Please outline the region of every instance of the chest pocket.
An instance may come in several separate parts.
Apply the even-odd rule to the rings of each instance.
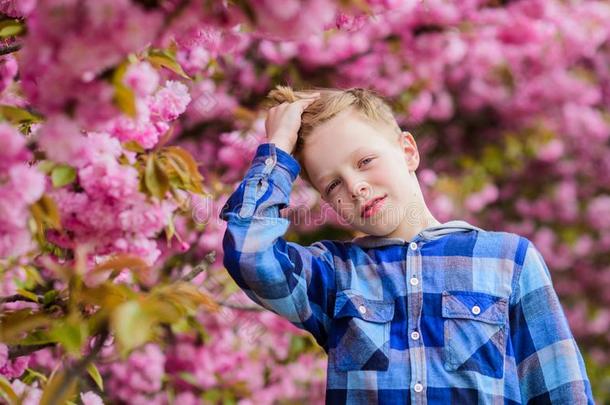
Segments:
[[[389,366],[389,346],[391,322],[394,316],[394,301],[389,301],[368,299],[357,293],[349,291],[342,291],[337,294],[334,310],[333,326],[330,337],[329,361],[338,371],[365,370],[387,370]]]
[[[468,291],[442,291],[442,315],[444,319],[444,333],[443,364],[445,369],[449,371],[475,371],[483,375],[495,378],[502,378],[504,371],[504,366],[506,331],[507,298],[493,296],[483,293]]]

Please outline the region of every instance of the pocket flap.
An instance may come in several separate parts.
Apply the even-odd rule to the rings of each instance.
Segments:
[[[442,291],[442,316],[446,318],[460,318],[476,320],[492,324],[504,324],[506,320],[506,314],[507,298],[495,296],[483,293],[470,291]]]
[[[361,294],[351,291],[342,291],[337,293],[334,311],[334,318],[351,317],[356,317],[370,322],[383,323],[391,321],[394,316],[394,301],[375,300],[364,298]]]

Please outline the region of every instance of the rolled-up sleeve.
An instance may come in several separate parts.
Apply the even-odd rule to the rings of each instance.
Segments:
[[[326,349],[330,319],[329,314],[333,304],[335,287],[333,242],[323,241],[304,246],[284,240],[284,236],[290,224],[289,220],[280,216],[280,210],[288,205],[292,186],[300,170],[298,162],[291,156],[270,142],[258,146],[251,165],[244,178],[220,212],[220,218],[228,223],[223,239],[224,265],[237,284],[253,301],[285,318],[299,328],[309,331],[320,345]]]
[[[533,243],[525,238],[521,238],[517,252],[514,283],[510,306],[510,339],[514,352],[522,400],[522,404],[594,404],[590,383],[586,371],[584,362],[552,283],[550,272],[542,256]]]

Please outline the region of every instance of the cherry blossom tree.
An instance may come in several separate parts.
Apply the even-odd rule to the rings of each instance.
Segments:
[[[29,403],[155,403],[161,404],[323,402],[326,358],[311,338],[274,314],[262,311],[241,293],[222,268],[222,223],[217,214],[243,176],[259,143],[265,142],[263,98],[274,85],[368,87],[385,96],[393,106],[400,124],[414,134],[423,158],[418,174],[432,211],[439,220],[464,219],[485,229],[515,232],[532,239],[545,258],[575,336],[583,352],[598,402],[609,400],[610,352],[610,295],[605,287],[610,276],[610,6],[604,1],[380,0],[287,0],[280,6],[268,0],[212,1],[197,0],[0,0],[0,308],[0,394],[6,401]],[[314,190],[298,178],[285,215],[293,221],[286,238],[302,243],[322,238],[347,238],[352,236]]]

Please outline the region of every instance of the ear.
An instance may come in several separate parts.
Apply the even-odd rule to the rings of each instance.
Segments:
[[[404,155],[405,160],[410,171],[414,171],[418,168],[420,161],[417,145],[412,134],[407,131],[402,131],[400,141],[401,145],[401,149]]]

